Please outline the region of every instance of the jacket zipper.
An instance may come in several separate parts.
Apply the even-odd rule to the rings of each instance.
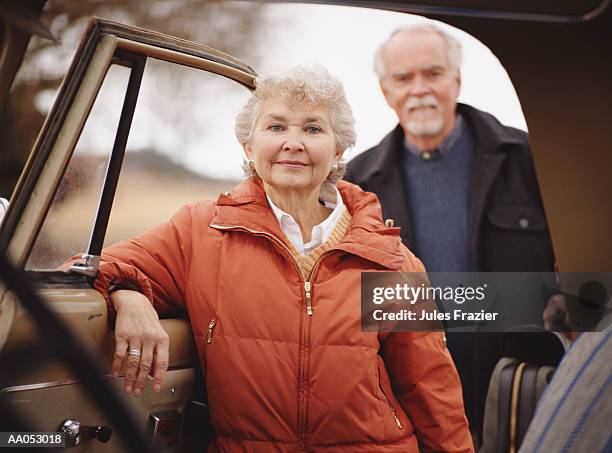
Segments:
[[[390,409],[392,415],[399,429],[404,429],[404,428],[391,401],[387,395],[387,394],[384,389],[380,380],[380,373],[378,377],[379,381],[379,387]]]
[[[399,417],[398,417],[395,409],[391,403],[387,398],[388,403],[392,413],[393,417],[394,418],[399,429],[404,429],[403,425],[402,425],[400,420]]]
[[[306,298],[307,310],[307,314],[308,316],[312,316],[313,312],[312,308],[311,295],[311,285],[310,281],[305,281],[304,285]]]
[[[314,273],[323,257],[329,254],[330,250],[327,251],[320,255],[313,267],[308,277],[308,281],[304,278],[299,265],[293,257],[288,247],[286,247],[282,241],[272,234],[260,231],[249,229],[245,227],[237,225],[227,225],[227,226],[215,224],[210,224],[210,227],[220,230],[243,230],[255,235],[261,235],[269,238],[275,242],[284,249],[294,264],[300,278],[304,280],[304,286],[306,301],[306,312],[308,316],[312,316],[313,312],[311,297],[312,285],[311,280]]]
[[[216,319],[212,319],[209,324],[208,326],[206,338],[206,343],[209,344],[212,342],[212,338],[213,330],[216,324]]]
[[[301,269],[299,265],[293,257],[288,247],[279,239],[275,236],[266,232],[254,230],[238,225],[220,225],[211,223],[210,227],[220,230],[242,230],[252,234],[266,237],[279,245],[286,253],[294,264],[300,279],[304,280],[304,287],[306,303],[306,309],[304,319],[302,342],[302,346],[304,350],[304,355],[300,357],[299,382],[298,394],[301,395],[298,409],[299,415],[299,430],[298,435],[299,447],[299,451],[307,451],[306,443],[307,421],[305,413],[306,407],[306,394],[308,386],[308,380],[306,366],[307,360],[305,351],[309,342],[309,320],[313,316],[312,298],[311,293],[312,289],[312,285],[311,281],[323,257],[330,253],[331,249],[320,255],[314,265],[307,279],[304,279]],[[212,330],[209,324],[209,331],[212,336]],[[399,419],[395,418],[399,426]]]

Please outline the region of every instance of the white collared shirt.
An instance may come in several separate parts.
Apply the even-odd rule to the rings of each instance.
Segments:
[[[329,216],[324,221],[319,224],[314,226],[311,233],[311,241],[304,243],[299,226],[292,216],[284,211],[274,204],[272,200],[266,195],[270,206],[284,234],[299,253],[303,256],[309,253],[328,239],[346,208],[338,189],[334,187],[336,198],[336,203],[328,202],[324,202],[324,206],[333,210]]]

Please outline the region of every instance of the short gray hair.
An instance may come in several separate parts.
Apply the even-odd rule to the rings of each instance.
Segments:
[[[447,56],[451,70],[455,75],[459,75],[462,62],[462,46],[459,40],[448,33],[439,27],[433,24],[426,23],[414,25],[402,26],[394,30],[391,34],[378,48],[375,53],[374,60],[374,69],[380,80],[384,79],[385,73],[385,68],[383,58],[383,53],[387,45],[391,38],[400,33],[404,33],[418,31],[427,31],[437,33],[443,38],[446,46]]]
[[[256,88],[251,97],[236,118],[235,125],[235,133],[238,140],[243,145],[251,142],[258,113],[262,101],[271,98],[285,98],[293,105],[302,103],[329,108],[332,126],[336,139],[336,147],[343,151],[355,145],[356,141],[355,122],[351,108],[346,98],[341,82],[320,65],[299,65],[287,71],[264,74],[256,79]]]

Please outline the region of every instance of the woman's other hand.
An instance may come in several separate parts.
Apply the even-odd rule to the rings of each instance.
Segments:
[[[161,325],[158,315],[147,298],[139,292],[130,290],[117,290],[110,295],[110,299],[116,311],[115,336],[116,343],[114,357],[112,365],[112,372],[115,377],[119,375],[123,361],[127,358],[124,386],[125,393],[140,396],[145,388],[148,374],[152,371],[153,381],[153,390],[158,392],[161,388],[168,366],[169,358],[169,337]]]

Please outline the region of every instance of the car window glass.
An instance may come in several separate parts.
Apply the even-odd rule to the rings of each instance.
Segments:
[[[26,265],[26,270],[54,270],[69,257],[86,252],[93,226],[119,119],[130,73],[130,69],[117,65],[111,65],[83,129],[65,173],[61,181]]]
[[[105,246],[137,235],[167,220],[184,204],[204,199],[216,199],[220,192],[231,189],[238,181],[234,174],[229,176],[212,160],[219,159],[232,160],[231,165],[240,168],[241,159],[236,151],[241,149],[234,135],[234,122],[235,116],[250,96],[249,90],[235,82],[217,74],[150,58],[147,61],[117,189],[105,238]]]

